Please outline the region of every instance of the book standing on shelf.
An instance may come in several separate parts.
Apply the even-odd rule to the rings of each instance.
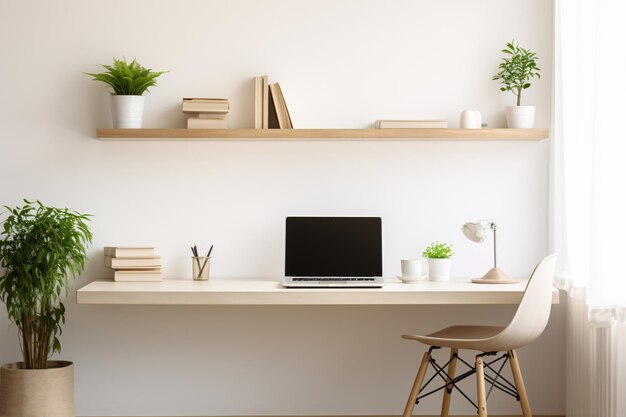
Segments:
[[[255,84],[255,100],[254,107],[255,111],[254,116],[255,114],[255,118],[254,129],[263,129],[263,83],[262,76],[258,76],[254,78]]]
[[[255,129],[292,129],[293,125],[282,91],[278,83],[269,84],[268,80],[268,76],[257,76],[255,79]]]
[[[272,100],[278,121],[278,127],[281,129],[293,129],[293,126],[291,120],[284,97],[281,89],[279,83],[275,83],[270,85],[270,89],[271,95]]]
[[[269,113],[269,77],[265,74],[262,78],[262,125],[264,129],[269,129],[269,117],[268,119]]]
[[[280,127],[273,99],[271,90],[269,88],[268,91],[269,102],[268,111],[268,129],[279,129]]]
[[[255,129],[269,129],[269,91],[268,78],[267,74],[262,76],[255,76]]]

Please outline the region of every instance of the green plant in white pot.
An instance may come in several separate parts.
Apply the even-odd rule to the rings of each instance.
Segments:
[[[448,281],[450,277],[451,261],[450,257],[454,256],[451,244],[440,243],[436,240],[424,249],[422,256],[427,259],[428,265],[428,275],[430,281]]]
[[[111,109],[112,113],[113,123],[115,128],[141,128],[145,103],[145,98],[144,93],[149,92],[149,88],[157,85],[156,79],[168,71],[155,72],[140,65],[135,59],[129,64],[125,59],[119,60],[114,58],[113,65],[101,65],[108,71],[101,73],[84,73],[87,75],[92,76],[94,80],[104,82],[113,88]]]
[[[517,97],[516,106],[511,106],[505,107],[505,113],[507,120],[507,126],[510,128],[530,128],[534,127],[535,106],[521,106],[521,100],[522,92],[531,86],[530,80],[535,77],[540,79],[540,69],[535,62],[539,59],[534,52],[521,47],[513,41],[506,44],[506,48],[501,51],[506,54],[499,66],[499,72],[492,77],[493,80],[498,80],[502,83],[500,90],[504,92],[510,91]]]
[[[25,201],[24,206],[12,208],[5,206],[6,210],[0,234],[0,265],[2,272],[0,279],[0,299],[5,303],[8,317],[17,327],[24,362],[5,365],[0,368],[0,417],[9,417],[43,416],[48,417],[74,417],[73,390],[73,364],[69,362],[48,360],[51,353],[60,352],[61,347],[59,339],[65,319],[65,309],[62,299],[68,295],[70,276],[76,278],[82,271],[87,258],[86,249],[93,239],[88,225],[90,216],[65,208],[46,207],[40,202]]]

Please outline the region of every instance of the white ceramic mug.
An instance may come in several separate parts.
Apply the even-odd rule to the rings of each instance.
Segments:
[[[420,259],[401,259],[401,272],[402,274],[401,279],[404,281],[417,281],[426,280],[428,276],[428,264],[426,260]]]
[[[460,116],[460,128],[465,129],[480,129],[482,126],[482,120],[481,113],[476,110],[464,110]]]

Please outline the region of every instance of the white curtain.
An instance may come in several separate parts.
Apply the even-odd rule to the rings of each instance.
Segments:
[[[626,327],[624,323],[626,307],[626,0],[555,0],[555,62],[553,128],[551,170],[550,242],[552,250],[561,254],[557,280],[570,291],[568,314],[568,348],[567,416],[626,417],[626,405],[616,394],[626,392]]]

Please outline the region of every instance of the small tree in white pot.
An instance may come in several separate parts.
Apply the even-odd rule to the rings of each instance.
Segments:
[[[504,92],[509,91],[513,93],[517,98],[516,106],[511,106],[505,107],[505,111],[508,128],[530,128],[534,127],[535,106],[521,106],[521,97],[523,90],[528,89],[531,85],[530,80],[535,77],[540,78],[540,69],[536,64],[537,58],[535,53],[527,49],[522,48],[513,41],[506,44],[506,48],[500,51],[508,55],[503,58],[499,66],[499,72],[491,78],[494,80],[500,80],[501,84],[500,90]]]
[[[119,60],[114,58],[113,65],[101,65],[108,71],[101,73],[84,73],[87,75],[92,76],[94,80],[100,81],[109,85],[113,88],[111,108],[114,128],[141,128],[142,124],[145,99],[143,95],[149,88],[157,85],[156,79],[168,71],[155,72],[140,65],[134,58],[129,65],[125,59]]]
[[[451,261],[450,257],[454,256],[451,244],[440,243],[436,241],[430,244],[423,252],[422,257],[427,258],[429,273],[429,281],[448,281],[450,277]]]

